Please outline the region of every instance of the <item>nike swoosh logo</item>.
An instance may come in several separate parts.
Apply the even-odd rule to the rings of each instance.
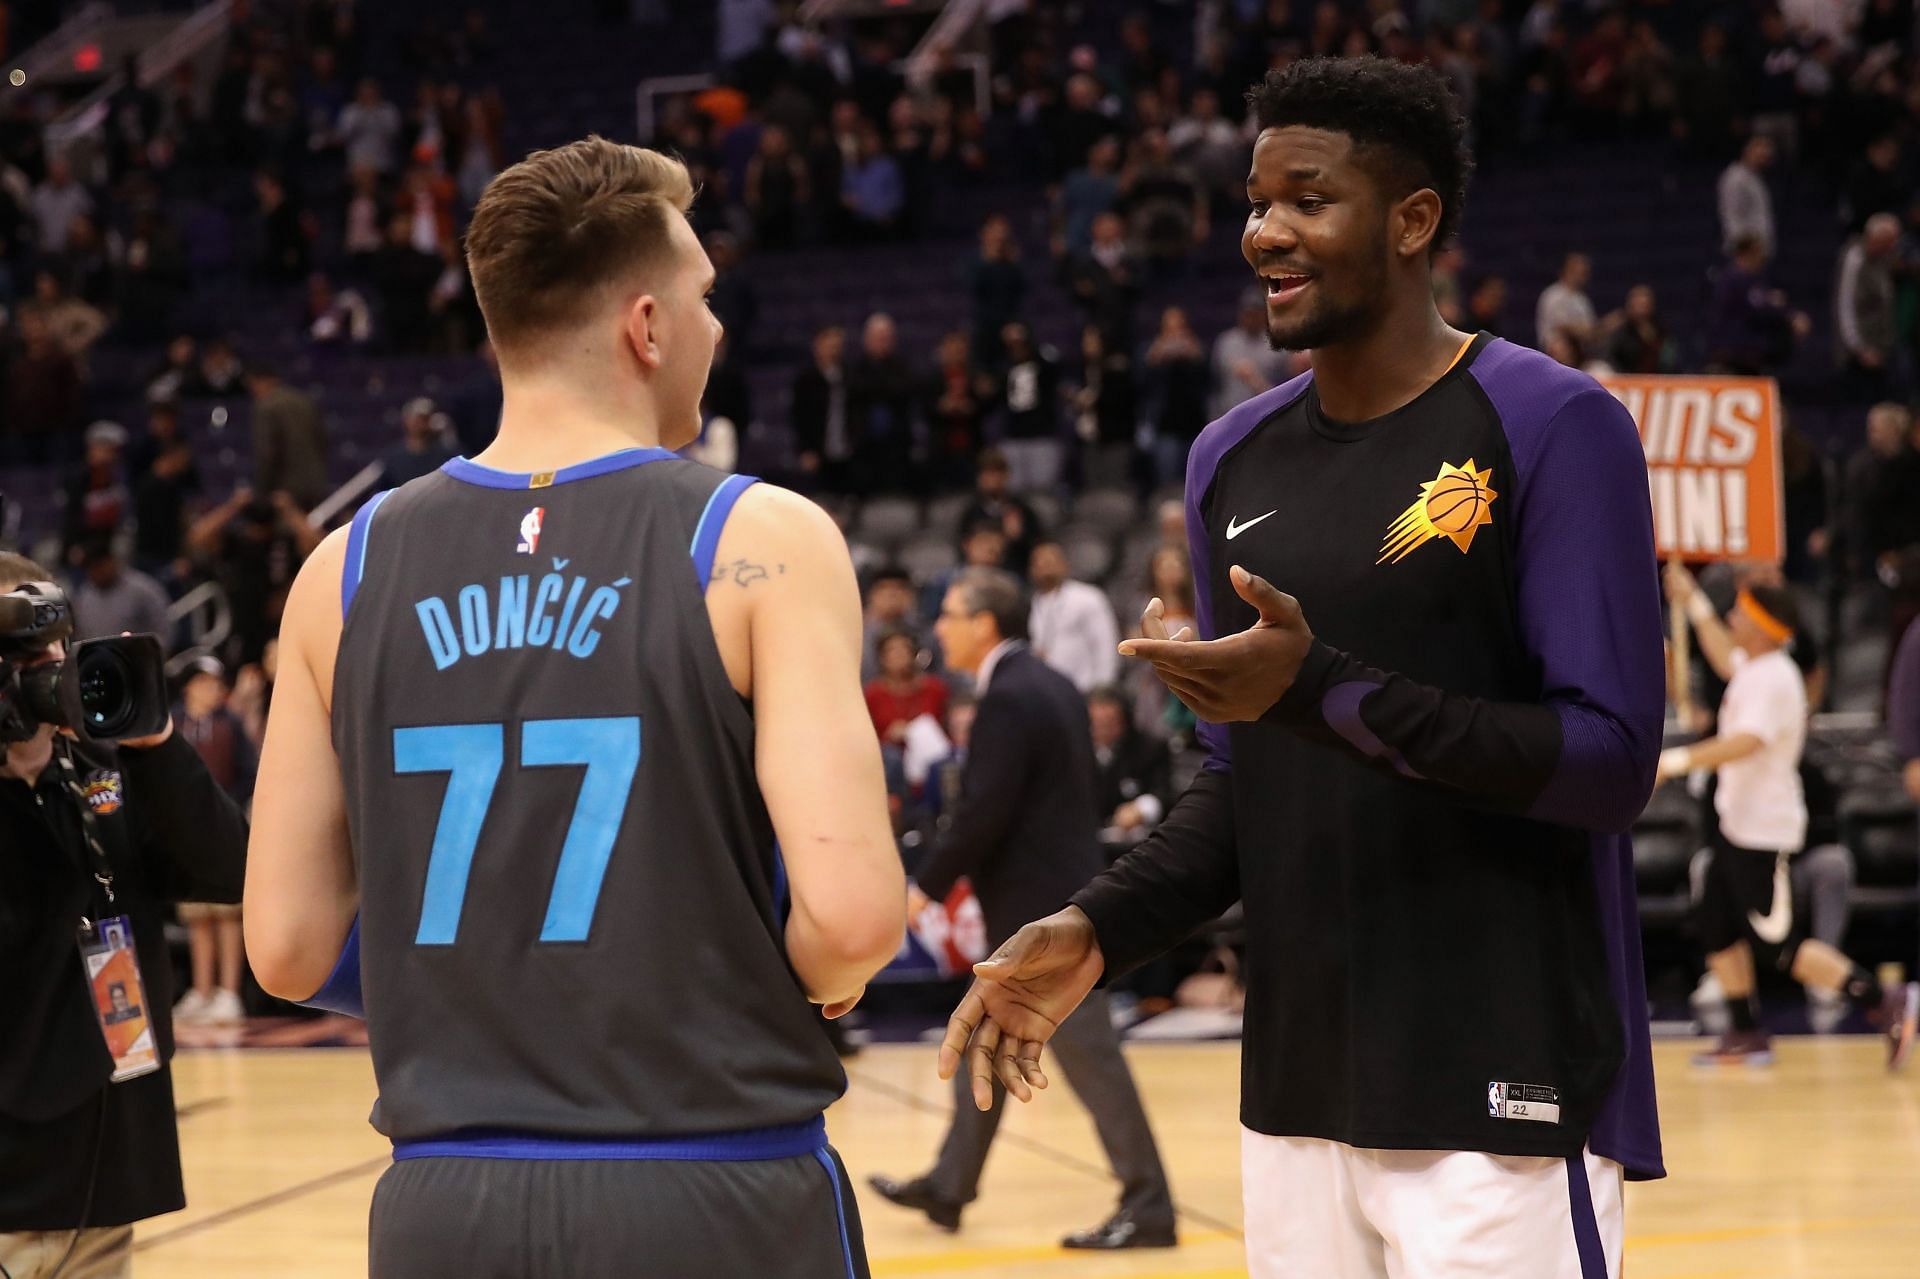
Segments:
[[[1277,513],[1276,509],[1242,524],[1237,523],[1231,517],[1225,535],[1228,540],[1234,540],[1242,533]]]
[[[1758,938],[1771,945],[1780,945],[1787,939],[1793,924],[1791,886],[1787,856],[1777,856],[1773,884],[1773,897],[1769,913],[1763,917],[1752,911],[1747,912],[1749,924]]]

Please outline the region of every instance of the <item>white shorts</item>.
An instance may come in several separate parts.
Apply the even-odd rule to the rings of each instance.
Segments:
[[[1608,1279],[1619,1279],[1624,1235],[1623,1177],[1620,1165],[1585,1152],[1583,1159],[1498,1156],[1474,1152],[1369,1150],[1321,1139],[1268,1136],[1243,1129],[1243,1189],[1247,1259],[1251,1279]]]

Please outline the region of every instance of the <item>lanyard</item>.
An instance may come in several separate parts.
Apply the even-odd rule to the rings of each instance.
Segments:
[[[112,887],[113,873],[100,836],[98,822],[72,761],[70,745],[63,741],[57,744],[54,756],[55,765],[60,769],[63,783],[75,802],[81,822],[83,838],[90,856],[92,873],[104,892],[109,907],[116,903]]]

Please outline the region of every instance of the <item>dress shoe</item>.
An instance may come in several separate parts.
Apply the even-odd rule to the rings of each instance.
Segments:
[[[1115,1250],[1131,1248],[1169,1248],[1177,1245],[1176,1233],[1172,1228],[1150,1230],[1142,1228],[1129,1211],[1121,1210],[1098,1227],[1070,1235],[1062,1240],[1062,1246],[1069,1249],[1090,1250]]]
[[[904,1181],[877,1174],[869,1176],[868,1184],[885,1199],[900,1206],[923,1212],[933,1224],[950,1233],[958,1230],[963,1206],[939,1198],[933,1194],[925,1177]]]

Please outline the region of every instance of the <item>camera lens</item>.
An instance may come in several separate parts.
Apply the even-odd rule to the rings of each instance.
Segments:
[[[87,733],[99,738],[109,738],[119,735],[134,717],[137,710],[132,669],[120,652],[108,647],[80,649],[77,687]]]

